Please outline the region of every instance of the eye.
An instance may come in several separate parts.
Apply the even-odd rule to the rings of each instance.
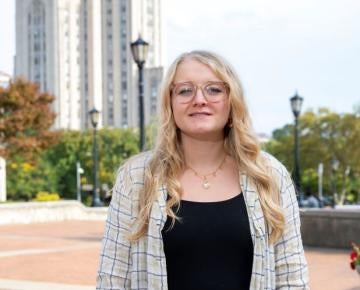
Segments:
[[[192,86],[188,85],[182,85],[177,88],[175,93],[177,94],[175,95],[184,96],[192,96],[194,91],[194,88]]]
[[[225,92],[225,87],[220,84],[210,84],[205,87],[207,93],[211,95],[215,95],[222,94]]]

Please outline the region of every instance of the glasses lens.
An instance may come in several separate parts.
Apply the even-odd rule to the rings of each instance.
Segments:
[[[182,83],[184,84],[179,84],[175,86],[174,91],[174,93],[176,97],[180,102],[185,103],[191,101],[192,97],[193,98],[195,91],[195,87],[190,83]]]
[[[226,96],[228,92],[226,87],[224,83],[220,82],[210,82],[203,85],[201,89],[204,95],[208,102],[218,102],[223,100]],[[191,81],[186,83],[180,83],[175,85],[172,92],[174,96],[180,103],[187,103],[191,101],[196,93],[197,88]]]
[[[208,101],[210,101],[214,102],[222,100],[226,94],[226,89],[223,83],[209,83],[204,87],[204,91],[206,94],[207,99],[208,97]]]

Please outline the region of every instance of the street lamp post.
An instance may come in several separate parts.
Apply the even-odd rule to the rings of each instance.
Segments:
[[[94,130],[93,131],[93,198],[91,206],[94,207],[98,207],[103,206],[103,203],[101,202],[98,190],[97,172],[98,162],[98,156],[96,140],[96,129],[98,124],[100,112],[94,107],[93,109],[89,111],[91,122],[92,125]]]
[[[299,204],[301,205],[303,201],[303,193],[301,189],[300,163],[299,142],[298,143],[299,135],[299,125],[299,121],[298,121],[303,101],[303,98],[299,96],[296,91],[294,96],[290,98],[290,100],[292,111],[294,115],[295,120],[294,135],[294,175],[293,175],[296,188],[296,189],[298,193]]]
[[[332,178],[332,182],[333,200],[333,207],[335,207],[337,199],[338,199],[336,184],[336,173],[339,167],[339,161],[334,157],[331,162],[331,167],[332,171],[331,174]]]
[[[324,166],[322,162],[318,164],[318,190],[319,206],[321,209],[324,205],[323,198],[323,178]]]
[[[148,52],[149,43],[145,42],[139,35],[138,39],[130,44],[133,57],[138,67],[139,73],[138,81],[139,99],[139,117],[140,137],[140,141],[139,146],[141,151],[143,151],[145,147],[145,142],[144,119],[144,91],[143,70]]]

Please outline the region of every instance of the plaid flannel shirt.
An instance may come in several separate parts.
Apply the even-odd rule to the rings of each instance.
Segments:
[[[132,229],[138,212],[139,190],[143,186],[144,170],[152,155],[150,151],[134,157],[119,169],[113,192],[112,199],[109,208],[100,257],[100,263],[97,278],[97,290],[134,289],[168,290],[167,282],[166,261],[163,246],[161,231],[167,219],[165,209],[167,195],[166,188],[162,186],[158,188],[159,195],[152,208],[147,234],[136,242],[130,243],[124,238]],[[271,155],[263,152],[264,157],[268,159],[271,168],[279,178],[281,202],[286,217],[286,226],[282,237],[273,245],[268,244],[268,232],[256,188],[245,174],[239,174],[239,181],[246,203],[249,219],[254,251],[250,289],[268,290],[277,289],[309,289],[308,282],[308,271],[301,238],[299,209],[292,181],[285,167]]]

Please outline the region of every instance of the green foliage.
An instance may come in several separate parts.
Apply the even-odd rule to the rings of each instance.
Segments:
[[[62,131],[61,134],[61,138],[59,142],[53,147],[49,149],[42,154],[41,159],[46,160],[52,164],[53,170],[57,173],[58,183],[57,190],[63,198],[74,198],[76,189],[74,187],[76,184],[76,161],[79,160],[80,155],[86,152],[86,136],[82,137],[80,132],[74,131]]]
[[[45,160],[40,160],[35,164],[30,163],[18,158],[14,160],[8,160],[7,165],[7,190],[8,200],[23,200],[27,201],[33,199],[39,191],[48,191],[52,192],[56,191],[57,187],[57,180],[56,173],[53,169],[50,163]]]
[[[62,197],[73,199],[76,197],[76,162],[80,162],[81,166],[84,170],[82,177],[82,184],[92,184],[93,178],[93,131],[82,132],[74,131],[63,131],[61,141],[55,146],[45,152],[42,158],[51,162],[59,180],[58,189]],[[107,184],[110,189],[113,183],[116,171],[120,164],[134,154],[138,152],[138,137],[132,129],[110,129],[106,128],[97,131],[98,165],[98,172],[99,184]]]
[[[358,183],[360,171],[360,137],[360,114],[338,114],[325,108],[320,108],[317,113],[310,110],[306,112],[300,117],[299,124],[300,166],[302,173],[302,188],[313,192],[317,192],[317,169],[320,162],[324,163],[324,191],[329,195],[333,193],[332,180],[336,179],[337,191],[353,200],[356,198],[350,196],[358,194],[359,190]],[[265,149],[274,155],[290,169],[294,167],[293,163],[294,157],[294,126],[287,123],[284,127],[274,131],[272,140],[265,144]],[[331,163],[333,159],[339,160],[339,168],[335,171],[332,170]],[[345,176],[347,167],[351,167],[351,173],[349,177]]]
[[[61,137],[58,143],[37,155],[35,159],[30,162],[18,157],[9,158],[7,161],[7,186],[8,198],[11,200],[33,200],[38,192],[57,192],[61,198],[70,199],[76,199],[76,162],[80,162],[81,166],[84,170],[84,174],[81,177],[81,184],[92,184],[93,178],[93,130],[83,132],[75,131],[65,131],[59,132]],[[98,170],[98,181],[99,185],[107,184],[108,189],[113,186],[115,174],[119,166],[127,159],[138,152],[138,134],[132,129],[110,129],[106,128],[97,131],[97,137],[98,159],[99,163]],[[91,193],[83,195],[83,200],[91,204]]]
[[[317,192],[318,188],[318,175],[317,171],[313,168],[306,168],[308,169],[304,169],[302,173],[302,182],[305,193],[310,193]]]
[[[44,192],[42,191],[37,193],[35,198],[34,201],[44,201],[42,202],[51,201],[56,201],[60,200],[60,197],[58,193],[54,193]]]
[[[147,150],[150,150],[154,148],[156,144],[156,138],[158,130],[158,125],[156,117],[155,119],[154,117],[146,127],[146,141],[145,143]]]
[[[138,136],[133,129],[104,129],[99,131],[98,141],[99,149],[99,175],[100,183],[104,183],[112,185],[117,170],[120,164],[133,155],[139,152],[138,143]],[[88,163],[86,164],[89,172],[92,172],[92,159],[88,159]],[[92,146],[92,140],[91,143]]]

